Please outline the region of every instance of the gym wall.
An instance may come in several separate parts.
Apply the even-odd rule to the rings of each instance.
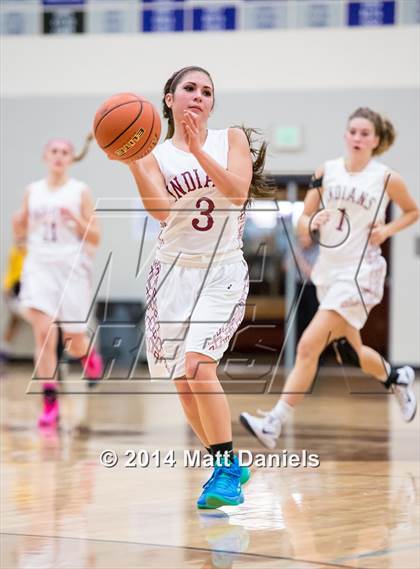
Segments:
[[[420,198],[418,157],[420,153],[419,126],[419,26],[401,28],[279,30],[228,33],[135,35],[127,36],[30,36],[2,38],[1,61],[1,113],[2,261],[1,270],[5,263],[4,254],[11,242],[10,215],[19,207],[26,183],[45,175],[40,153],[47,139],[56,136],[68,136],[79,148],[91,126],[95,110],[101,101],[112,93],[133,90],[141,93],[159,105],[164,82],[173,71],[186,65],[199,64],[211,72],[216,86],[216,106],[211,125],[216,128],[242,123],[259,128],[270,142],[276,125],[302,126],[303,144],[301,151],[279,152],[271,147],[266,170],[279,173],[310,172],[325,160],[341,155],[344,150],[343,135],[347,116],[357,107],[366,105],[386,114],[399,132],[394,146],[382,160],[403,175],[418,203]],[[419,234],[418,224],[395,237],[392,244],[392,264],[390,354],[393,361],[420,365],[420,296],[420,263],[415,251],[415,239]],[[140,214],[100,212],[103,240],[95,265],[97,282],[112,250],[112,270],[102,293],[118,299],[144,299],[145,275],[135,275],[138,258],[138,235],[142,222]],[[84,180],[92,187],[99,208],[116,210],[139,207],[135,187],[125,166],[109,162],[97,147],[93,147],[87,158],[73,168],[73,175]],[[144,254],[151,254],[157,227],[152,223]]]

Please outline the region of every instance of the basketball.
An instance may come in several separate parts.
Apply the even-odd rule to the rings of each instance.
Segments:
[[[161,130],[161,122],[157,111],[152,103],[139,95],[132,93],[120,93],[111,97],[101,104],[95,115],[93,129],[97,143],[107,154],[111,158],[121,161],[126,161],[133,158],[140,159],[150,153],[159,141]]]

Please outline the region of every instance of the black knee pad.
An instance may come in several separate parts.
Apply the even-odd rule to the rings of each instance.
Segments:
[[[338,339],[333,342],[333,346],[336,353],[337,359],[344,365],[349,365],[361,368],[359,358],[357,353],[353,347],[344,336]]]

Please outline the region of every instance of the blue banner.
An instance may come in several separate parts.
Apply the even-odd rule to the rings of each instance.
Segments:
[[[236,27],[236,7],[219,7],[216,6],[208,8],[193,8],[193,30],[198,31],[205,31],[230,30],[234,30]]]
[[[142,31],[145,32],[176,32],[184,30],[184,10],[180,9],[160,9],[158,10],[146,10],[143,12]]]
[[[370,0],[372,1],[358,2],[350,2],[348,5],[348,20],[347,22],[349,26],[370,26],[393,25],[395,22],[395,1],[378,1]]]
[[[68,6],[81,5],[85,4],[85,0],[43,0],[43,4],[47,6]]]

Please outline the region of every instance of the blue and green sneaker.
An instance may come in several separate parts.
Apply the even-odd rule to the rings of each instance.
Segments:
[[[205,499],[207,508],[216,508],[227,505],[231,506],[243,504],[244,498],[241,487],[241,468],[236,455],[231,463],[219,466],[215,469],[213,478],[209,483],[205,491]]]
[[[216,474],[216,470],[222,467],[215,465],[212,474],[208,480],[207,480],[203,486],[203,490],[200,496],[197,501],[197,507],[200,509],[213,509],[214,506],[207,505],[206,500],[207,494],[207,490],[210,486],[214,479]],[[240,466],[240,484],[242,485],[246,484],[249,480],[251,475],[250,469],[246,466]]]

